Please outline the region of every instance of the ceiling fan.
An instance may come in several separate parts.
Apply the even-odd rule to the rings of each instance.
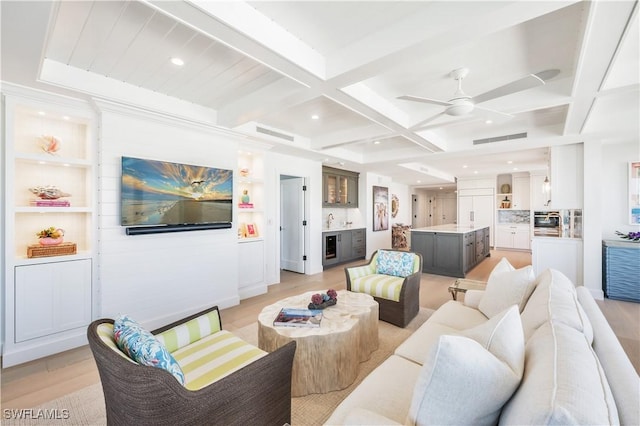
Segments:
[[[559,73],[559,70],[548,70],[535,74],[530,74],[525,77],[496,88],[479,95],[472,97],[466,94],[462,89],[462,81],[469,73],[469,68],[460,68],[451,71],[449,75],[458,82],[458,87],[452,98],[446,101],[408,95],[400,96],[397,99],[440,105],[446,107],[444,111],[419,122],[409,129],[418,131],[421,127],[442,115],[459,116],[463,116],[468,115],[475,111],[478,111],[488,118],[498,119],[507,119],[513,117],[512,115],[489,109],[476,106],[479,104],[500,97],[525,90],[545,84],[545,79],[551,78]]]

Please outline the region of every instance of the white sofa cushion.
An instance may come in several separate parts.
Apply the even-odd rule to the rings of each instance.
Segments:
[[[436,310],[431,317],[399,346],[394,353],[407,359],[422,365],[426,360],[430,350],[436,344],[439,337],[444,334],[457,334],[459,331],[468,329],[486,323],[487,319],[482,313],[475,309],[468,307],[457,301],[449,301]]]
[[[502,258],[492,271],[487,282],[487,286],[484,294],[478,305],[478,309],[487,317],[491,317],[501,312],[508,307],[514,304],[518,305],[520,312],[524,309],[526,303],[534,288],[535,282],[535,277],[531,265],[515,270],[511,265],[506,258]]]
[[[501,408],[517,388],[522,376],[524,361],[524,340],[518,307],[514,305],[502,313],[496,315],[484,324],[456,335],[444,335],[439,338],[437,345],[433,347],[421,371],[414,389],[412,401],[406,423],[413,425],[438,424],[496,424]]]
[[[585,334],[590,345],[593,341],[593,330],[587,315],[578,301],[575,286],[564,274],[556,270],[548,269],[539,275],[535,289],[521,314],[526,342],[532,336],[536,329],[545,323],[550,319],[555,322],[561,322]]]
[[[421,366],[398,356],[392,355],[369,374],[363,380],[339,405],[325,424],[330,425],[358,424],[354,418],[350,419],[356,423],[348,423],[347,419],[350,414],[357,409],[363,409],[374,410],[378,418],[386,418],[390,420],[389,424],[397,423],[403,424],[407,416],[415,383],[420,373]]]
[[[504,406],[500,419],[500,424],[514,425],[553,424],[572,425],[603,424],[619,424],[616,406],[608,383],[599,361],[584,334],[564,324],[548,321],[537,329],[526,345],[525,370],[521,385],[510,401]]]

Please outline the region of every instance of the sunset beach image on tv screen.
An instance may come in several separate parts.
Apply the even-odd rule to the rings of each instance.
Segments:
[[[166,225],[205,224],[231,222],[232,216],[233,172],[230,170],[208,167],[126,157],[122,157],[121,204],[121,226],[138,225]]]

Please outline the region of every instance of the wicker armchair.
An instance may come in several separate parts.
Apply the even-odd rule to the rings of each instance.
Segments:
[[[398,279],[395,277],[386,277],[377,273],[376,263],[379,250],[374,252],[369,263],[358,266],[345,268],[346,280],[346,288],[350,291],[362,291],[362,280],[373,280],[377,282],[366,291],[379,303],[379,319],[403,328],[416,316],[419,310],[419,294],[423,260],[421,254],[417,253],[394,250],[387,250],[385,251],[408,253],[414,255],[413,273],[405,277],[401,282],[401,287],[398,301],[394,301],[387,297],[383,297],[377,293],[383,286],[380,280],[389,280]],[[360,289],[356,289],[353,284],[357,279]]]
[[[193,391],[187,389],[165,370],[134,363],[105,343],[98,333],[98,327],[105,323],[113,323],[113,319],[99,319],[89,325],[87,333],[89,344],[95,358],[102,384],[106,406],[107,424],[112,425],[165,425],[169,426],[184,425],[210,425],[214,424],[235,425],[283,425],[291,422],[291,381],[292,365],[296,344],[292,342],[201,389]],[[156,330],[154,335],[219,308],[213,307]]]

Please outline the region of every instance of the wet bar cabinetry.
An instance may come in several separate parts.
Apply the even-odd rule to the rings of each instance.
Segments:
[[[323,166],[323,207],[333,207],[358,208],[358,195],[359,173]]]
[[[6,209],[3,240],[5,260],[3,273],[4,291],[4,327],[3,366],[7,367],[86,344],[86,327],[97,314],[97,293],[95,289],[96,215],[97,191],[95,167],[95,120],[92,108],[83,102],[7,85],[3,87],[4,115],[5,177],[4,186]],[[37,234],[41,230],[50,227],[64,229],[64,243],[75,243],[75,250],[66,246],[54,246],[46,252],[39,248]],[[54,206],[39,198],[29,190],[38,186],[53,186],[70,196],[61,197]]]
[[[322,235],[323,251],[323,266],[325,269],[329,267],[351,261],[365,258],[366,254],[366,233],[364,228],[360,229],[325,230]]]

